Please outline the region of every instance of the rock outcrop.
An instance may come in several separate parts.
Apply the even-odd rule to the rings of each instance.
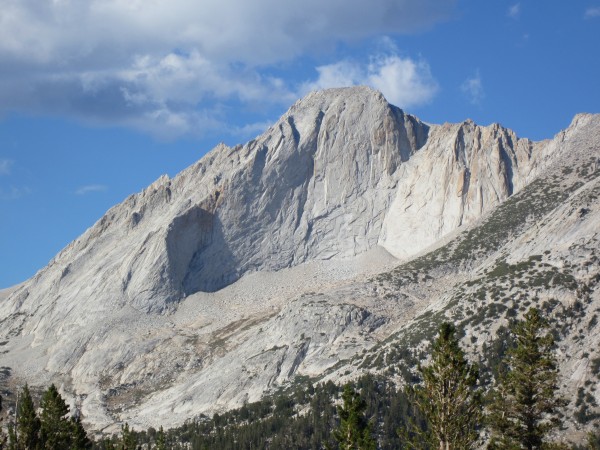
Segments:
[[[436,301],[444,289],[430,281],[429,299],[407,291],[401,302],[383,299],[367,278],[419,253],[476,222],[574,152],[571,144],[586,135],[589,156],[598,158],[599,116],[577,116],[570,128],[552,140],[533,143],[496,124],[484,128],[469,121],[459,124],[429,125],[389,104],[380,93],[364,87],[318,91],[297,102],[274,126],[245,146],[219,146],[173,179],[163,176],[146,189],[109,210],[94,226],[58,254],[44,269],[0,300],[1,336],[5,339],[3,364],[12,367],[14,378],[35,384],[62,381],[62,389],[82,409],[86,422],[98,428],[122,419],[140,425],[175,424],[192,415],[224,409],[253,399],[300,374],[317,375],[385,338]]]
[[[33,304],[60,302],[51,309],[61,314],[70,305],[92,300],[96,308],[128,305],[145,312],[161,312],[184,297],[199,291],[212,292],[227,286],[246,273],[261,270],[277,270],[313,260],[352,257],[380,245],[398,257],[406,258],[420,251],[454,229],[477,218],[526,184],[544,165],[545,152],[498,125],[480,127],[471,122],[455,125],[429,126],[386,102],[382,95],[365,87],[314,92],[293,106],[273,127],[247,145],[231,148],[221,145],[172,180],[164,175],[145,190],[108,211],[102,219],[55,258],[13,297],[18,299],[2,309],[31,310]]]

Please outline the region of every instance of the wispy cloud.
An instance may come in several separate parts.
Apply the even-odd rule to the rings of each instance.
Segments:
[[[587,8],[583,16],[587,19],[597,18],[600,17],[600,7],[591,7]]]
[[[408,108],[425,104],[431,101],[439,89],[438,83],[432,75],[428,63],[422,59],[415,60],[408,57],[404,58],[396,54],[383,54],[372,57],[367,64],[352,60],[341,61],[331,64],[317,67],[318,77],[315,81],[308,82],[303,85],[303,91],[357,85],[368,85],[382,92],[389,102],[403,108]]]
[[[27,187],[19,187],[11,186],[7,188],[0,187],[0,200],[5,201],[9,201],[16,200],[29,194],[32,191]]]
[[[247,124],[243,126],[235,128],[235,134],[239,136],[246,137],[252,137],[262,133],[270,127],[276,121],[265,121],[263,122],[259,122]]]
[[[517,3],[510,6],[507,13],[508,17],[512,18],[513,19],[518,19],[520,15],[521,11],[521,7],[520,3]]]
[[[85,195],[90,193],[99,192],[103,192],[108,190],[108,186],[104,185],[96,184],[92,184],[90,185],[86,185],[78,188],[75,192],[76,195]]]
[[[461,91],[465,94],[471,103],[474,104],[479,105],[485,96],[482,79],[478,68],[474,75],[468,78],[464,81],[460,87]]]
[[[9,175],[11,170],[11,166],[13,165],[13,161],[8,159],[0,159],[0,175]]]
[[[0,30],[0,59],[9,69],[0,73],[0,114],[7,111],[21,111],[66,116],[93,123],[130,127],[165,136],[185,134],[223,126],[219,110],[223,105],[250,106],[259,101],[264,104],[288,104],[295,93],[297,80],[272,77],[273,69],[316,52],[322,55],[333,54],[340,43],[354,42],[383,34],[404,34],[418,32],[451,17],[456,8],[457,0],[425,0],[419,1],[365,0],[306,0],[302,2],[279,2],[272,0],[237,0],[207,1],[203,8],[194,0],[155,1],[151,2],[91,0],[85,2],[21,0],[2,2],[2,26]],[[388,70],[399,66],[389,63]]]

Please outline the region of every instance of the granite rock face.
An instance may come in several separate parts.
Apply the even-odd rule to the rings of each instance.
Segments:
[[[427,143],[411,162],[400,169],[398,188],[387,215],[380,237],[380,244],[400,259],[412,256],[464,224],[471,223],[529,183],[547,164],[553,152],[547,145],[534,143],[526,139],[518,139],[515,133],[496,124],[486,127],[477,126],[471,120],[460,124],[448,124],[431,127]]]
[[[164,175],[146,189],[109,210],[93,227],[69,245],[31,279],[9,291],[0,291],[0,335],[7,340],[5,360],[17,379],[40,385],[61,379],[63,390],[82,411],[87,422],[97,428],[122,419],[145,427],[161,418],[173,425],[194,414],[220,410],[259,398],[262,394],[294,377],[296,373],[317,375],[364,348],[368,348],[427,306],[419,296],[373,309],[379,293],[363,282],[365,278],[422,252],[477,221],[563,159],[569,139],[592,132],[599,116],[578,116],[569,129],[551,140],[534,143],[496,124],[482,128],[469,120],[460,124],[429,125],[391,105],[378,92],[362,87],[318,91],[297,102],[275,125],[251,142],[231,148],[222,144],[172,179]]]
[[[420,251],[454,229],[477,218],[526,184],[544,164],[545,152],[500,126],[480,127],[470,122],[457,125],[429,126],[389,104],[380,93],[365,88],[348,88],[313,93],[293,106],[273,127],[247,145],[230,148],[221,145],[175,178],[162,177],[145,190],[111,209],[100,221],[67,248],[20,290],[14,310],[39,302],[39,296],[66,304],[89,298],[96,304],[129,305],[144,312],[165,310],[170,304],[198,291],[211,292],[223,288],[246,273],[261,270],[277,270],[313,260],[353,257],[379,245],[398,257],[407,257]]]

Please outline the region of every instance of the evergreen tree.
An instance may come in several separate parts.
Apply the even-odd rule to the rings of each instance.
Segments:
[[[0,450],[4,450],[6,448],[7,444],[7,437],[4,432],[3,429],[3,421],[2,412],[3,408],[2,401],[2,397],[0,394]]]
[[[18,448],[17,443],[17,439],[15,431],[15,427],[13,424],[9,424],[8,427],[8,444],[7,449],[10,450],[17,450]]]
[[[122,427],[122,442],[119,450],[137,450],[137,439],[134,430],[129,428],[127,421]]]
[[[42,413],[41,416],[41,433],[43,448],[46,450],[64,450],[70,448],[72,440],[72,427],[70,419],[67,417],[69,409],[64,400],[53,383],[43,395],[41,402]]]
[[[155,449],[158,450],[167,450],[166,441],[166,437],[162,426],[161,425],[158,431],[156,439],[156,444]]]
[[[440,327],[438,336],[433,344],[431,362],[427,367],[418,366],[423,380],[422,385],[414,387],[410,393],[417,410],[417,415],[421,415],[426,421],[427,431],[422,433],[420,429],[415,429],[411,440],[408,444],[414,448],[433,448],[437,447],[441,450],[473,449],[478,438],[478,429],[482,416],[481,394],[477,388],[478,374],[477,368],[466,360],[464,354],[459,345],[455,327],[448,323],[443,323]]]
[[[83,450],[91,448],[91,443],[83,426],[79,415],[75,416],[77,417],[71,419],[71,424],[72,432],[71,430],[72,439],[71,450]]]
[[[591,433],[589,433],[588,436],[587,442],[587,446],[589,450],[600,450],[600,432],[595,433],[597,434]]]
[[[41,446],[40,435],[41,424],[36,411],[27,383],[20,392],[17,416],[17,423],[16,432],[18,447],[24,449],[36,449]]]
[[[516,341],[516,347],[508,350],[505,360],[505,367],[498,376],[498,384],[493,395],[490,407],[489,421],[492,432],[492,438],[488,449],[541,449],[547,446],[546,440],[549,432],[559,425],[557,410],[562,402],[556,395],[558,379],[557,365],[552,350],[554,342],[552,334],[543,334],[548,325],[537,309],[531,308],[525,315],[523,320],[515,325],[513,331]]]
[[[340,450],[374,450],[377,444],[371,435],[371,427],[364,414],[367,404],[354,389],[348,383],[344,388],[342,396],[343,401],[343,405],[338,407],[338,412],[340,419],[340,424],[338,429],[334,431],[334,437],[338,442]]]
[[[114,443],[113,444],[113,439],[109,438],[105,438],[99,442],[99,448],[103,450],[116,450],[116,447]]]

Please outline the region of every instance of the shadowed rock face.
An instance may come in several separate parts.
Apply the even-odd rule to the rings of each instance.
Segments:
[[[103,303],[105,295],[113,305],[128,304],[141,311],[160,311],[189,294],[200,291],[213,292],[233,282],[245,273],[261,270],[277,270],[313,260],[353,257],[379,245],[402,259],[420,251],[461,225],[472,221],[516,191],[543,166],[543,149],[534,152],[534,144],[497,125],[483,128],[469,122],[456,125],[429,126],[386,102],[381,94],[366,88],[347,88],[313,93],[296,103],[272,128],[246,145],[233,148],[221,146],[170,181],[165,175],[144,191],[110,210],[96,225],[68,247],[21,289],[34,295],[29,302],[44,303],[60,297],[64,303],[81,302],[81,296]],[[94,290],[80,290],[92,277]]]
[[[58,254],[47,266],[0,302],[1,335],[9,338],[7,358],[16,374],[38,385],[59,375],[74,381],[64,390],[84,397],[90,423],[108,423],[115,419],[104,414],[112,395],[137,389],[135,397],[169,388],[173,398],[187,395],[185,390],[217,389],[216,394],[203,393],[199,404],[205,410],[229,406],[258,396],[273,384],[283,382],[299,370],[315,375],[365,343],[370,333],[392,322],[384,315],[375,316],[362,307],[343,303],[337,294],[322,300],[289,301],[342,279],[374,271],[386,261],[409,258],[481,216],[529,184],[544,168],[562,158],[565,139],[583,132],[591,119],[582,117],[567,131],[551,141],[533,143],[496,124],[481,128],[469,120],[460,124],[427,125],[388,103],[380,93],[363,87],[318,91],[297,102],[275,125],[250,143],[232,148],[220,145],[173,179],[163,176],[146,189],[109,210],[94,226]],[[253,287],[271,294],[237,293],[236,281],[252,280],[269,272],[303,274],[303,267],[319,267],[289,289],[280,281]],[[243,373],[229,370],[255,348],[257,357]],[[321,277],[322,267],[335,267],[334,281]],[[200,373],[179,385],[176,374]],[[247,379],[261,365],[271,369]],[[216,369],[237,375],[215,378]],[[407,302],[394,310],[410,311]],[[375,253],[383,263],[368,258]],[[349,335],[359,339],[350,346]]]
[[[363,89],[314,94],[294,106],[277,124],[256,140],[237,150],[247,160],[244,169],[230,175],[216,214],[220,220],[223,240],[197,258],[197,264],[209,259],[214,264],[220,252],[220,247],[224,242],[237,264],[233,267],[220,268],[217,273],[225,276],[223,280],[215,280],[208,290],[217,289],[248,271],[275,270],[299,264],[308,260],[348,257],[364,252],[377,244],[382,222],[396,188],[398,167],[423,145],[428,127],[387,104],[380,94]],[[206,275],[197,273],[206,286]]]

